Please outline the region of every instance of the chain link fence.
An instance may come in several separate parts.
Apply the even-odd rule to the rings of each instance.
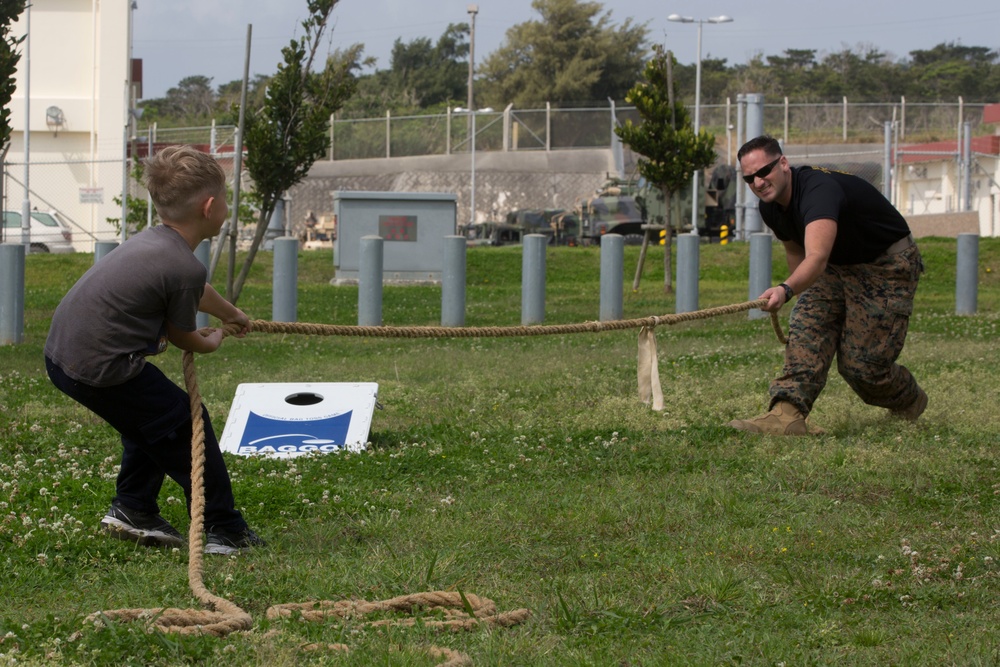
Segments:
[[[993,131],[982,124],[984,104],[950,103],[853,103],[846,99],[839,103],[764,103],[764,130],[782,140],[784,144],[881,143],[884,123],[891,120],[898,128],[899,142],[916,143],[954,139],[963,123],[970,122],[977,133]],[[612,144],[614,120],[642,122],[634,107],[609,103],[604,106],[561,108],[555,107],[477,111],[476,150],[555,150],[608,147]],[[470,115],[455,113],[393,116],[388,110],[384,116],[373,118],[331,118],[329,160],[343,160],[441,155],[472,151]],[[199,146],[210,153],[223,152],[235,143],[235,126],[214,124],[200,127],[174,128],[146,127],[135,141],[141,145],[151,139],[155,145],[183,143]],[[739,104],[731,101],[699,106],[700,125],[721,141],[735,134]]]
[[[394,116],[390,113],[381,118],[331,118],[329,161],[375,158],[396,158],[469,153],[475,151],[535,151],[607,148],[614,145],[613,122],[642,122],[634,107],[608,104],[587,107],[483,110],[474,115],[458,113]],[[897,147],[893,162],[898,163],[908,144],[945,140],[957,145],[963,123],[970,123],[973,135],[992,134],[993,128],[982,124],[983,104],[919,103],[852,104],[845,101],[839,104],[772,103],[764,105],[764,130],[784,141],[790,161],[855,173],[884,189],[884,125],[892,120]],[[88,251],[97,240],[117,240],[118,233],[108,219],[121,217],[120,197],[125,161],[111,146],[98,146],[99,160],[31,161],[29,198],[34,209],[56,211],[72,228],[76,248]],[[217,157],[231,178],[236,127],[214,123],[200,127],[176,128],[141,127],[130,143],[129,155],[141,158],[167,144],[192,144]],[[954,175],[923,172],[940,167],[901,164],[889,195],[905,212],[958,208],[961,193],[946,190],[945,184],[958,180]],[[717,136],[721,162],[735,163],[738,104],[727,103],[700,107],[701,126]],[[24,196],[24,163],[6,162],[3,173],[3,210],[20,211]],[[991,196],[997,186],[988,165],[971,187],[982,196]],[[147,198],[143,187],[129,178],[127,184],[130,197]],[[939,162],[954,162],[950,153],[936,157]],[[914,186],[900,193],[900,181],[910,182]],[[997,156],[983,153],[982,159],[993,164]]]

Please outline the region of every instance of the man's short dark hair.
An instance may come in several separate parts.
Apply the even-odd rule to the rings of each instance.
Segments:
[[[783,154],[778,140],[768,135],[761,135],[746,142],[739,150],[737,156],[739,162],[744,156],[750,152],[757,150],[763,150],[768,156],[777,157]]]

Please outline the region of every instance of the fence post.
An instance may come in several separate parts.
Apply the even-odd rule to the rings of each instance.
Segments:
[[[678,234],[677,239],[677,258],[676,279],[677,287],[675,307],[675,312],[679,314],[698,310],[698,281],[700,265],[700,236],[696,231],[686,234]]]
[[[972,191],[971,187],[972,155],[971,136],[972,126],[970,122],[965,122],[964,124],[962,165],[963,169],[962,179],[963,211],[972,211]]]
[[[900,109],[900,127],[899,136],[900,140],[905,140],[906,116],[906,107],[905,96],[901,96]]]
[[[546,246],[548,239],[545,235],[537,234],[528,234],[523,237],[522,258],[522,326],[542,323],[544,319],[545,303]]]
[[[465,325],[467,249],[465,237],[456,235],[445,236],[444,257],[442,275],[442,297],[441,326],[446,327],[461,327]]]
[[[600,249],[600,296],[599,321],[621,320],[623,316],[624,256],[624,236],[612,233],[601,236]]]
[[[956,314],[961,315],[975,314],[977,310],[978,284],[978,253],[979,235],[971,233],[960,233],[957,238],[956,277]]]
[[[891,165],[892,125],[892,121],[884,121],[884,128],[883,165],[882,194],[888,199],[892,201]]]
[[[847,97],[843,95],[843,118],[842,123],[843,127],[842,134],[843,134],[842,139],[846,144],[848,137],[848,104]]]
[[[758,208],[758,199],[752,192],[749,185],[745,183],[740,179],[737,186],[744,190],[743,200],[744,204],[744,222],[742,239],[746,240],[751,234],[762,231],[763,225]],[[764,134],[764,96],[760,94],[747,94],[745,98],[746,102],[746,136],[748,140]]]
[[[546,116],[545,117],[546,132],[545,147],[546,152],[551,151],[551,106],[550,102],[546,102],[545,111]]]
[[[18,243],[0,243],[0,345],[21,343],[23,339],[25,286],[25,259],[26,245]]]
[[[786,95],[784,98],[784,126],[783,139],[784,145],[788,145],[789,135],[789,99]]]
[[[362,236],[360,243],[358,309],[358,326],[382,326],[383,259],[383,239],[375,235]]]
[[[298,239],[293,237],[280,237],[274,239],[273,252],[272,307],[272,320],[276,322],[297,322],[297,288],[298,266]]]
[[[753,233],[750,238],[750,256],[749,279],[748,300],[755,300],[771,286],[772,276],[772,242],[771,235],[767,233]],[[766,316],[765,311],[758,309],[750,309],[748,319],[759,319]]]

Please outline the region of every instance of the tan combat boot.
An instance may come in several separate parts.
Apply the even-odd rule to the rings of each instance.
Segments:
[[[895,418],[901,419],[913,422],[917,420],[927,407],[928,399],[927,395],[924,390],[918,387],[918,395],[914,402],[906,408],[890,411],[890,415]]]
[[[809,434],[805,415],[792,404],[785,401],[778,401],[768,413],[751,419],[730,421],[728,425],[734,428],[752,433],[775,435],[794,435],[801,436]]]

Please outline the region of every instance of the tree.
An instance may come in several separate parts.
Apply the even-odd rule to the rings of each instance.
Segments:
[[[654,48],[654,57],[647,62],[644,72],[645,81],[636,83],[626,96],[626,102],[633,104],[643,121],[638,126],[630,120],[615,128],[616,135],[634,151],[643,157],[639,159],[637,167],[641,176],[662,191],[665,211],[663,223],[666,231],[664,291],[672,291],[670,252],[671,248],[671,197],[674,192],[690,183],[694,172],[711,166],[716,160],[715,137],[703,128],[695,135],[690,116],[682,103],[675,101],[674,87],[671,75],[673,55],[657,44]]]
[[[960,96],[976,99],[989,99],[997,94],[995,88],[998,52],[984,47],[968,47],[949,42],[939,44],[932,49],[910,51],[911,63],[910,72],[916,85],[920,87],[926,97],[933,100],[954,99]]]
[[[429,38],[419,38],[405,44],[397,38],[392,50],[390,76],[392,87],[408,92],[420,107],[424,108],[466,98],[469,46],[467,38],[470,29],[468,24],[450,24],[436,44],[432,44]]]
[[[226,292],[228,299],[235,305],[260,245],[277,202],[286,191],[304,178],[315,161],[327,152],[329,146],[328,123],[330,115],[353,93],[356,83],[352,73],[357,66],[363,48],[358,44],[347,51],[328,58],[322,71],[314,72],[312,68],[332,12],[340,0],[308,0],[309,17],[301,23],[306,34],[301,38],[292,40],[282,51],[284,61],[270,80],[263,107],[245,109],[244,143],[247,151],[246,166],[253,181],[259,215],[253,241],[235,286]]]
[[[610,12],[602,15],[602,5],[597,2],[582,2],[578,0],[533,0],[532,7],[541,15],[541,19],[515,25],[507,31],[505,43],[485,60],[480,68],[483,99],[498,107],[511,103],[522,106],[548,102],[563,103],[603,101],[609,98],[621,99],[641,73],[646,53],[646,25],[634,25],[629,18],[619,27],[611,26]]]

